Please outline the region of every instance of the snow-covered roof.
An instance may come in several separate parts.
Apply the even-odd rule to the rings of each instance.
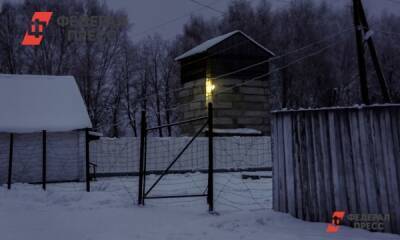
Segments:
[[[86,107],[75,80],[73,76],[52,76],[30,75],[18,75],[0,74],[0,132],[24,133],[35,132],[45,130],[53,132],[60,131],[68,131],[86,128],[91,128],[92,126]]]
[[[229,33],[219,36],[216,37],[206,41],[181,55],[175,58],[176,61],[178,61],[188,57],[202,53],[206,51],[212,47],[225,40],[236,34],[241,34],[249,40],[258,46],[262,49],[267,52],[273,56],[275,56],[275,54],[271,51],[260,44],[253,39],[251,37],[239,30],[236,30]]]
[[[274,114],[279,113],[300,112],[306,112],[327,111],[331,111],[352,110],[360,110],[364,109],[383,108],[400,108],[400,104],[392,103],[387,103],[383,104],[375,104],[367,105],[363,104],[359,105],[358,104],[350,106],[341,106],[329,107],[311,108],[307,108],[289,109],[285,108],[278,110],[274,110],[270,112]]]
[[[228,134],[245,135],[261,135],[262,133],[261,131],[254,129],[246,128],[228,129],[220,129],[214,128],[213,131],[214,133],[221,134]]]

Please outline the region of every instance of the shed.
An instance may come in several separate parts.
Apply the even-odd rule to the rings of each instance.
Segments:
[[[0,185],[9,182],[18,182],[33,183],[46,181],[51,182],[84,180],[85,175],[85,130],[92,127],[86,107],[74,77],[70,76],[15,75],[0,74]]]
[[[207,102],[212,102],[214,106],[214,126],[218,129],[224,129],[230,132],[234,132],[238,129],[253,129],[267,136],[270,132],[270,120],[269,113],[270,109],[269,96],[269,77],[264,75],[270,71],[269,60],[275,54],[242,31],[237,30],[211,39],[193,48],[174,59],[179,62],[181,67],[181,84],[183,90],[179,92],[178,102],[184,106],[181,110],[183,121],[205,115]],[[184,134],[189,135],[195,132],[197,127],[193,128],[182,129]],[[256,80],[248,81],[256,77]]]

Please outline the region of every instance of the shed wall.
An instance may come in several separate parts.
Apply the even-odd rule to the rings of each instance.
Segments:
[[[64,181],[75,181],[82,180],[84,176],[85,144],[83,132],[74,131],[74,132],[51,133],[47,133],[47,181],[51,182]],[[42,181],[42,133],[33,133],[29,134],[14,134],[14,154],[13,161],[12,182],[33,183]],[[9,134],[0,133],[0,184],[7,183],[8,171],[9,147]]]

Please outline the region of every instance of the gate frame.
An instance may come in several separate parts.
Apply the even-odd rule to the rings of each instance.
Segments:
[[[213,107],[212,103],[208,103],[208,115],[206,116],[173,123],[149,128],[147,128],[146,115],[146,111],[142,109],[141,116],[141,126],[140,149],[139,177],[138,198],[138,205],[145,205],[145,199],[179,198],[200,197],[206,197],[210,212],[214,212],[214,205],[213,186],[214,182],[213,177],[214,172],[213,161]],[[208,171],[207,194],[174,195],[160,196],[148,196],[149,194],[165,175],[167,175],[173,166],[180,158],[193,142],[203,131],[208,126]],[[168,166],[161,174],[156,181],[152,185],[146,192],[146,165],[147,161],[146,157],[147,145],[147,136],[149,131],[185,124],[193,122],[201,121],[203,120],[207,120],[186,145],[182,149]]]

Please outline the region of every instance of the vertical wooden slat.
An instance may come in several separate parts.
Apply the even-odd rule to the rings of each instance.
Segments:
[[[287,213],[287,204],[286,177],[285,172],[286,166],[284,156],[284,146],[285,148],[283,134],[284,134],[283,127],[283,114],[279,114],[277,115],[278,119],[278,134],[279,134],[277,138],[278,142],[279,162],[279,194],[280,198],[279,203],[279,207],[280,211]]]
[[[351,146],[351,141],[352,137],[350,134],[348,117],[350,110],[344,111],[338,114],[340,127],[341,139],[341,143],[343,166],[343,172],[345,179],[345,189],[342,191],[346,191],[347,200],[348,204],[348,213],[359,213],[358,205],[357,200],[357,192],[355,186],[355,171],[353,165],[353,154]]]
[[[315,173],[315,169],[314,165],[315,160],[313,154],[313,144],[311,118],[311,113],[307,112],[305,115],[305,125],[306,153],[306,159],[308,167],[307,171],[308,177],[308,181],[309,187],[308,191],[309,199],[309,205],[310,209],[309,210],[311,221],[317,221],[318,219],[318,210],[319,206],[317,196],[316,180]]]
[[[329,221],[332,214],[334,210],[334,200],[332,178],[332,166],[330,158],[329,135],[329,129],[327,113],[325,112],[320,112],[318,116],[319,118],[320,131],[319,134],[321,142],[321,161],[323,162],[324,178],[324,185],[326,204],[326,208],[325,213]]]
[[[273,114],[272,117],[273,117],[272,122],[272,146],[273,166],[273,208],[276,212],[280,210],[279,205],[280,198],[279,197],[279,173],[280,175],[279,168],[279,154],[280,154],[278,150],[278,140],[277,140],[279,135],[278,128],[278,123],[277,114]]]
[[[348,211],[347,204],[344,178],[343,169],[343,163],[341,155],[341,146],[340,141],[341,139],[339,131],[337,117],[334,112],[329,112],[328,118],[329,126],[329,137],[331,146],[330,150],[330,154],[332,163],[332,174],[333,178],[334,194],[335,210]]]
[[[296,216],[295,199],[295,189],[294,168],[293,170],[294,165],[293,156],[292,126],[291,113],[286,113],[283,118],[284,141],[284,147],[285,145],[284,153],[286,176],[287,195],[288,211],[292,216]]]
[[[368,213],[379,213],[378,203],[377,188],[377,175],[375,171],[375,167],[373,159],[374,155],[373,156],[374,149],[373,151],[372,130],[367,111],[363,110],[359,110],[358,112],[359,134],[360,138],[361,158],[363,162],[364,169],[363,170],[365,179],[367,200],[368,206]]]
[[[361,149],[360,134],[361,128],[359,128],[358,119],[358,111],[351,111],[349,113],[350,127],[351,145],[353,156],[354,170],[355,178],[355,182],[357,194],[357,200],[359,207],[359,212],[364,213],[368,213],[368,201],[366,191],[366,177],[364,174],[364,166],[363,162],[366,161],[362,159]]]
[[[383,148],[384,153],[385,173],[387,186],[389,207],[389,211],[391,215],[391,224],[392,230],[396,232],[400,231],[400,229],[397,228],[399,219],[395,217],[400,215],[400,198],[399,194],[396,194],[399,188],[398,186],[396,170],[396,161],[394,157],[393,134],[392,135],[393,130],[391,122],[389,110],[384,108],[381,113],[381,123],[382,139],[384,139],[384,143]]]
[[[303,196],[302,187],[302,176],[301,178],[302,172],[301,170],[302,166],[302,161],[301,154],[302,156],[301,141],[302,137],[300,133],[301,127],[300,122],[300,118],[299,114],[295,114],[292,118],[293,133],[294,159],[295,180],[296,198],[296,216],[301,219],[304,219],[303,207],[303,203],[302,194]]]
[[[312,130],[313,153],[314,159],[314,166],[316,182],[316,193],[318,204],[318,220],[323,221],[327,221],[328,217],[325,211],[326,209],[326,202],[324,186],[324,178],[323,180],[324,172],[323,163],[321,149],[321,140],[319,136],[320,127],[318,119],[318,112],[310,114]]]
[[[392,112],[392,122],[393,126],[395,126],[397,130],[394,133],[394,146],[396,147],[395,152],[395,159],[400,159],[400,124],[399,126],[400,120],[400,109],[396,109],[396,110]],[[400,161],[396,161],[397,177],[399,185],[399,188],[398,191],[400,195]],[[400,220],[400,215],[399,218]]]
[[[370,117],[372,128],[372,134],[374,154],[374,163],[377,173],[377,178],[378,182],[377,189],[379,200],[379,205],[381,209],[380,213],[385,214],[389,213],[389,208],[387,187],[385,175],[385,170],[384,155],[383,146],[385,139],[382,139],[381,132],[382,132],[380,123],[382,119],[380,117],[384,116],[377,111],[370,111]],[[385,231],[390,232],[391,228],[390,224],[385,224]]]
[[[398,197],[400,197],[400,160],[399,162],[400,156],[400,125],[399,127],[400,119],[400,111],[396,109],[390,111],[391,123],[392,129],[393,148],[394,160],[394,168],[397,176],[397,186],[398,188],[394,190],[394,193],[398,193]],[[400,233],[400,214],[398,211],[400,208],[397,208],[396,217],[395,215],[396,223],[397,233]]]
[[[298,114],[299,116],[299,133],[301,137],[300,148],[301,149],[300,156],[300,160],[301,180],[302,184],[301,189],[302,195],[303,211],[304,219],[308,221],[312,220],[311,205],[310,196],[309,192],[310,192],[309,176],[308,171],[307,150],[306,132],[307,127],[306,126],[306,114],[303,112]]]

